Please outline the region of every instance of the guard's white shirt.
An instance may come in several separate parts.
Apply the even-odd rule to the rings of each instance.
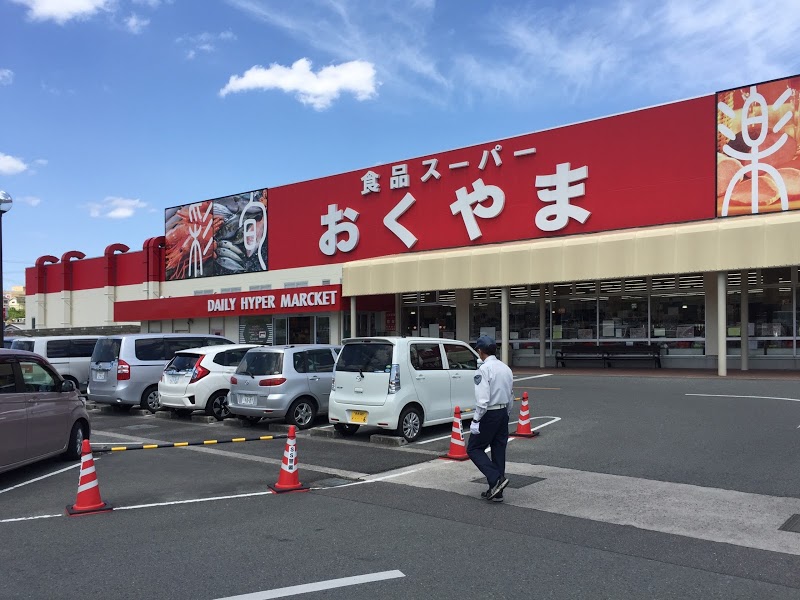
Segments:
[[[509,416],[512,411],[514,398],[513,393],[513,374],[509,367],[494,356],[490,354],[479,368],[474,378],[476,404],[474,420],[479,421],[487,411],[494,407],[505,406]]]

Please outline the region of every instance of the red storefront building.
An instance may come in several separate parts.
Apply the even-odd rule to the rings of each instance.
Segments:
[[[664,367],[746,368],[794,368],[798,362],[798,266],[800,262],[800,159],[798,155],[800,76],[609,117],[287,185],[166,209],[164,235],[148,239],[140,252],[112,243],[103,257],[87,259],[79,252],[43,257],[27,273],[28,326],[40,329],[140,324],[142,331],[181,331],[221,333],[233,339],[270,343],[337,342],[352,335],[419,335],[474,340],[482,333],[494,334],[512,365],[553,366],[556,351],[568,346],[659,345]]]

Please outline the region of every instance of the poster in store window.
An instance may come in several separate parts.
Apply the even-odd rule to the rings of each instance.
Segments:
[[[746,214],[757,214],[800,209],[800,157],[797,152],[800,138],[800,75],[788,78],[751,85],[717,93],[717,215],[721,217]]]

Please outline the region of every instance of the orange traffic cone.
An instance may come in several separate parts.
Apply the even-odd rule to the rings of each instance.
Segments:
[[[297,458],[296,441],[296,426],[290,426],[278,480],[274,485],[269,487],[276,493],[302,490],[306,490],[309,488],[301,484],[299,480],[299,473],[297,467],[298,462]]]
[[[463,433],[460,407],[456,406],[454,410],[454,415],[449,452],[441,458],[445,458],[460,461],[468,460],[469,457],[466,451]]]
[[[78,490],[75,505],[66,507],[67,515],[72,516],[110,511],[114,508],[111,505],[102,501],[89,440],[84,439],[82,443],[81,464]]]
[[[531,431],[528,397],[528,393],[523,391],[522,398],[522,402],[519,415],[518,425],[516,431],[510,435],[517,437],[526,437],[530,438],[539,435],[539,431]]]

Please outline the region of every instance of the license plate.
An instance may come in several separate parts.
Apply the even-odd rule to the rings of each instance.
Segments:
[[[94,374],[94,380],[97,381],[105,381],[106,379],[106,372],[104,371],[95,371]]]
[[[244,405],[256,405],[256,397],[247,395],[238,395],[239,404]]]
[[[350,411],[350,423],[367,423],[368,413],[367,411]]]

